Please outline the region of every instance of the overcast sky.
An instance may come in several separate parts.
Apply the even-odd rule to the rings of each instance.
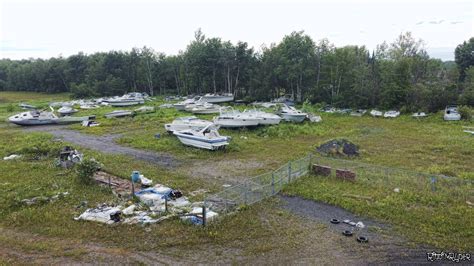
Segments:
[[[452,61],[454,48],[462,42],[474,36],[474,1],[362,1],[315,1],[251,0],[191,1],[187,0],[169,1],[112,1],[106,0],[86,1],[21,1],[0,0],[0,58],[20,59],[33,57],[47,58],[61,55],[66,56],[80,52],[91,53],[99,51],[120,50],[129,50],[133,47],[142,47],[146,45],[166,54],[175,54],[185,49],[187,44],[193,39],[196,29],[201,28],[207,37],[217,37],[234,42],[245,41],[258,50],[262,44],[268,45],[279,42],[283,36],[294,31],[303,30],[316,41],[325,38],[337,46],[350,45],[365,45],[371,50],[384,41],[391,42],[402,32],[411,31],[416,38],[424,39],[430,56]]]

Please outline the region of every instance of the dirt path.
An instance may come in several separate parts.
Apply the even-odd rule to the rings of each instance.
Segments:
[[[176,167],[180,163],[172,156],[165,153],[158,153],[122,146],[114,141],[122,135],[116,134],[101,136],[97,136],[88,134],[84,134],[76,131],[67,129],[62,126],[37,126],[35,127],[28,127],[23,130],[28,131],[37,131],[50,133],[56,137],[68,142],[87,148],[106,153],[126,155],[130,156],[138,160],[141,160],[153,163],[166,167]]]
[[[435,250],[423,247],[415,247],[400,236],[395,234],[389,225],[356,215],[342,208],[324,203],[291,196],[279,195],[283,208],[291,213],[304,217],[308,219],[325,225],[335,234],[340,236],[342,240],[352,242],[357,246],[356,237],[361,236],[368,236],[369,242],[365,244],[375,258],[380,253],[380,259],[378,262],[386,262],[398,264],[422,264],[427,263],[426,256],[426,252],[431,252]],[[342,221],[347,219],[356,222],[361,221],[366,227],[360,228],[343,223]],[[355,234],[351,237],[346,237],[341,235],[344,230],[350,230]],[[333,224],[329,221],[334,218],[340,220],[340,224]]]

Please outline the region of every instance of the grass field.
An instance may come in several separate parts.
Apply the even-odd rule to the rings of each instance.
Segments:
[[[312,228],[300,227],[292,215],[278,209],[274,199],[243,209],[239,215],[228,217],[204,230],[172,220],[151,226],[152,230],[135,226],[106,226],[101,224],[77,222],[71,219],[82,211],[75,207],[85,200],[91,205],[115,200],[109,190],[92,185],[85,187],[76,181],[74,170],[62,170],[53,165],[55,153],[62,144],[54,141],[49,134],[26,132],[0,121],[0,157],[19,152],[37,155],[18,160],[0,163],[0,226],[63,239],[99,242],[114,246],[148,250],[159,249],[178,255],[189,254],[203,246],[214,246],[216,254],[232,248],[243,250],[248,254],[257,255],[262,253],[283,254],[297,250],[305,243],[299,242]],[[239,176],[250,176],[274,169],[290,160],[300,158],[328,140],[336,138],[347,138],[361,147],[361,155],[355,161],[431,173],[448,175],[472,181],[474,177],[474,137],[461,131],[464,126],[473,126],[472,121],[443,122],[441,112],[423,120],[416,120],[406,115],[396,119],[377,119],[367,116],[359,118],[333,114],[322,114],[323,122],[316,124],[306,122],[300,125],[285,123],[270,127],[240,130],[220,130],[221,135],[229,135],[233,140],[226,151],[211,152],[185,147],[173,136],[165,133],[164,124],[172,121],[177,116],[185,116],[189,114],[171,109],[160,109],[156,113],[139,115],[133,118],[105,119],[103,114],[114,109],[106,107],[97,110],[81,111],[78,115],[96,114],[102,126],[90,128],[74,125],[69,127],[90,135],[122,134],[118,142],[123,145],[170,154],[182,161],[226,161],[259,162],[259,166],[237,170]],[[438,194],[410,190],[396,195],[390,192],[393,188],[374,187],[365,182],[350,184],[332,179],[307,177],[289,186],[284,193],[335,204],[359,214],[389,222],[403,235],[416,242],[457,251],[473,249],[474,239],[473,209],[466,201],[474,202],[472,186],[463,187],[462,196],[450,198],[449,192]],[[106,170],[121,177],[128,177],[133,169],[138,169],[157,182],[181,189],[186,193],[201,188],[217,192],[219,188],[203,179],[197,179],[180,172],[133,160],[124,156],[107,155],[91,150],[83,149],[87,156],[96,158],[104,164]],[[0,92],[0,118],[3,122],[8,116],[21,111],[16,104],[22,102],[44,106],[50,101],[67,99],[67,94],[55,95],[27,93]],[[49,196],[61,191],[69,191],[71,195],[52,203],[27,207],[19,204],[19,200],[36,196]],[[350,193],[374,197],[373,202],[334,196],[345,193]],[[27,249],[44,248],[25,243]],[[164,101],[154,101],[151,105],[158,106]],[[161,133],[161,139],[153,138],[156,133]],[[12,241],[1,237],[0,241]]]

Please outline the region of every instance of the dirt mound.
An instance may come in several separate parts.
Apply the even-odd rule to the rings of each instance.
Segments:
[[[349,156],[358,156],[359,154],[359,150],[358,146],[351,142],[345,139],[334,139],[323,144],[316,148],[317,151],[322,154],[327,155]]]

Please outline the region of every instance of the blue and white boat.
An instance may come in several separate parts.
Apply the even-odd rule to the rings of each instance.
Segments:
[[[189,130],[175,131],[173,132],[184,145],[191,146],[203,149],[215,150],[222,149],[229,145],[230,137],[220,135],[216,126],[212,124],[200,130],[188,129]]]

